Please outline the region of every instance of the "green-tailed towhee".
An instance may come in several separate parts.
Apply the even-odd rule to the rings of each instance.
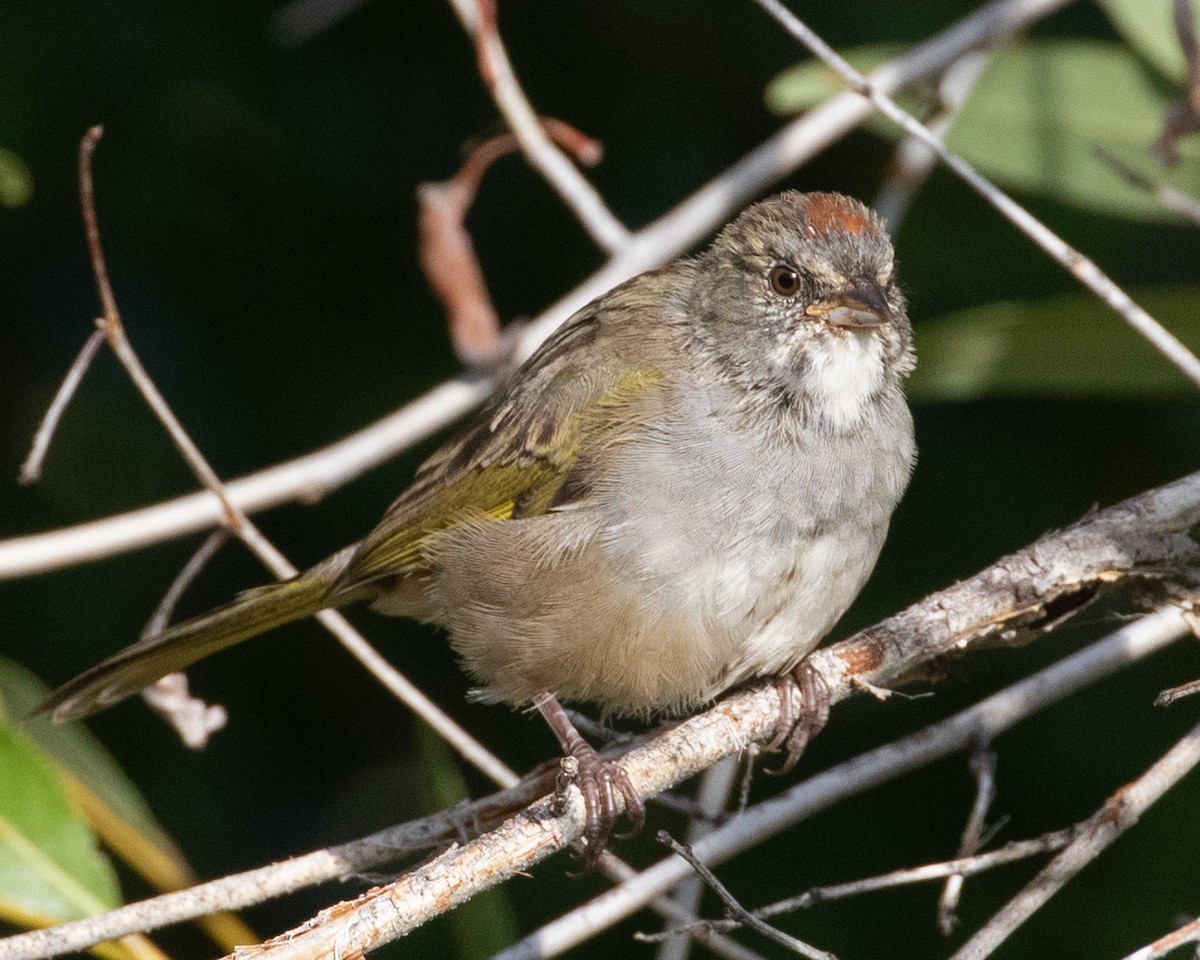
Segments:
[[[566,751],[581,760],[580,783],[588,803],[590,856],[596,856],[615,820],[615,789],[638,824],[642,808],[620,769],[599,759],[572,728],[556,697],[596,703],[607,713],[643,715],[689,709],[752,677],[790,676],[856,597],[871,572],[915,458],[913,427],[900,382],[914,367],[910,327],[896,282],[892,247],[880,221],[858,202],[836,194],[787,192],[753,205],[722,231],[707,251],[633,278],[580,310],[517,370],[464,431],[434,454],[367,537],[291,580],[246,592],[227,605],[132,645],[61,687],[42,705],[59,720],[78,718],[123,699],[165,674],[286,622],[361,599],[379,611],[441,623],[484,699],[540,706]],[[813,725],[788,745],[793,762]]]

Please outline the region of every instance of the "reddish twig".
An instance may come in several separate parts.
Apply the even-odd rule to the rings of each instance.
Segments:
[[[599,194],[552,142],[518,82],[498,31],[495,0],[449,0],[475,46],[479,70],[484,83],[509,127],[520,142],[522,151],[530,163],[561,197],[599,246],[609,254],[617,254],[628,246],[631,234],[615,217]]]
[[[417,190],[418,204],[419,261],[426,280],[445,307],[451,340],[457,356],[469,368],[490,371],[504,358],[503,342],[498,315],[493,305],[465,218],[477,194],[483,175],[498,158],[521,149],[519,139],[509,132],[483,141],[471,151],[457,173],[450,180],[420,184]],[[547,133],[583,163],[596,164],[602,155],[602,145],[563,121],[545,117],[540,122]]]

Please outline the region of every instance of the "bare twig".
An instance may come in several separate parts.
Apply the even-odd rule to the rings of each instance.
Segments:
[[[730,795],[738,781],[739,762],[737,756],[729,756],[706,770],[701,776],[696,795],[696,811],[688,825],[688,842],[692,843],[711,831],[727,808]],[[673,893],[672,900],[690,914],[696,914],[700,906],[703,890],[703,882],[701,876],[695,876],[682,883]],[[674,936],[666,939],[658,951],[656,960],[687,960],[694,939],[687,936]]]
[[[145,702],[175,728],[185,746],[195,750],[204,749],[212,734],[224,728],[228,719],[227,711],[220,705],[210,705],[190,694],[186,673],[178,672],[163,677],[141,692]],[[229,538],[229,528],[222,527],[210,534],[180,571],[141,634],[142,638],[161,633],[169,623],[179,600],[193,581]]]
[[[181,424],[142,365],[126,335],[109,279],[101,242],[91,172],[91,160],[103,130],[99,125],[90,129],[80,143],[80,193],[87,243],[103,313],[98,323],[113,351],[197,478],[221,504],[226,525],[280,579],[294,576],[298,571],[265,539],[242,509],[233,502],[219,478]],[[503,787],[517,782],[514,774],[379,655],[339,613],[326,610],[317,617],[353,655],[402,702],[433,727],[460,754]]]
[[[995,915],[954,954],[953,960],[980,960],[991,955],[997,947],[1085,866],[1118,837],[1135,824],[1146,810],[1200,762],[1200,725],[1196,725],[1139,778],[1115,792],[1089,821],[1089,827],[1035,877],[1033,881]]]
[[[1200,201],[1174,188],[1153,181],[1102,148],[1096,146],[1093,150],[1094,155],[1131,186],[1152,196],[1161,204],[1163,208],[1185,218],[1194,224],[1200,226]]]
[[[40,479],[45,458],[57,427],[65,411],[97,352],[106,339],[105,330],[98,329],[89,336],[70,368],[44,416],[34,437],[29,454],[19,470],[18,482],[24,485],[35,483]]]
[[[958,855],[960,859],[974,855],[980,847],[985,829],[986,819],[995,795],[995,778],[996,756],[989,742],[981,741],[973,746],[970,756],[970,770],[976,781],[976,796],[959,846]],[[948,876],[938,906],[938,923],[943,935],[949,936],[957,924],[956,913],[961,894],[965,874],[957,873]]]
[[[754,910],[754,916],[765,919],[807,908],[829,901],[843,899],[893,888],[959,876],[969,876],[1062,849],[1075,839],[1083,828],[1076,826],[1027,840],[1015,841],[996,850],[943,862],[896,870],[877,876],[836,884],[814,887],[800,894]],[[661,933],[637,935],[640,940],[654,942],[677,933],[705,934],[711,932],[728,932],[741,925],[735,920],[702,920],[686,926]]]
[[[169,625],[179,600],[199,574],[228,540],[230,535],[228,528],[219,528],[211,533],[189,559],[166,592],[159,605],[141,633],[141,639],[159,634]]]
[[[982,734],[993,738],[1018,721],[1178,639],[1186,630],[1176,611],[1168,609],[1130,623],[1103,640],[945,720],[823,772],[752,808],[699,841],[693,848],[699,859],[710,865],[718,864],[844,799],[966,747]],[[574,909],[495,956],[492,960],[547,960],[631,915],[687,875],[688,868],[678,861],[664,860],[642,872],[636,878]],[[828,650],[849,653],[847,645],[857,642],[854,637]],[[743,694],[717,708],[743,705]],[[762,734],[768,732],[773,715],[763,715]],[[676,730],[695,735],[690,721]]]
[[[692,848],[675,840],[665,831],[659,831],[658,840],[687,862],[699,876],[719,897],[732,918],[770,940],[799,955],[817,960],[836,960],[833,954],[814,947],[778,930],[759,918],[742,906],[707,866],[696,858]]]
[[[610,254],[620,251],[629,241],[629,233],[610,211],[599,194],[548,138],[517,80],[496,26],[495,0],[450,0],[455,12],[476,45],[481,75],[488,89],[530,163],[558,193],[600,247]]]
[[[894,231],[902,220],[915,196],[936,166],[938,156],[918,139],[909,136],[903,139],[895,148],[882,185],[873,205],[876,211]],[[946,135],[990,59],[987,51],[971,51],[949,66],[938,84],[937,101],[933,114],[926,121],[927,128],[940,139]]]
[[[775,18],[789,33],[840,74],[849,86],[910,135],[918,138],[932,149],[949,169],[1119,315],[1200,389],[1200,360],[1187,347],[1137,304],[1092,261],[1069,245],[979,173],[958,155],[949,151],[939,139],[902,108],[877,84],[859,72],[777,0],[753,0]]]
[[[1200,692],[1200,678],[1160,692],[1155,701],[1155,706],[1164,707],[1169,706],[1177,700]],[[1200,639],[1200,615],[1193,609],[1184,609],[1182,615],[1195,638]]]
[[[1190,944],[1200,942],[1200,918],[1186,924],[1146,946],[1126,956],[1123,960],[1158,960],[1180,947]]]
[[[860,124],[870,114],[870,105],[855,93],[844,93],[796,119],[654,223],[630,237],[630,242],[608,263],[521,330],[514,353],[525,357],[573,312],[613,286],[680,253],[713,230],[767,186],[789,175],[795,168]],[[312,453],[226,483],[227,495],[242,509],[250,513],[292,501],[312,502],[448,425],[482,400],[491,388],[491,381],[460,377],[444,383],[413,402],[344,439]],[[0,541],[0,580],[28,576],[113,555],[210,528],[221,521],[220,508],[207,493],[198,493],[74,527]],[[993,43],[1056,11],[1071,0],[992,0],[947,29],[877,69],[870,77],[878,90],[895,90],[939,71],[974,47]]]
[[[499,318],[495,310],[465,220],[486,171],[497,159],[520,148],[520,142],[512,133],[487,139],[473,149],[454,177],[445,181],[424,183],[418,186],[418,255],[426,280],[445,308],[452,343],[459,359],[472,369],[492,370],[503,358]],[[601,144],[562,121],[546,118],[540,122],[552,138],[574,153],[582,162],[597,163],[602,153]]]

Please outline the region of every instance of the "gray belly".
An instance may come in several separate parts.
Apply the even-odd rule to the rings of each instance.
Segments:
[[[876,417],[849,437],[809,436],[803,432],[748,435],[735,424],[683,412],[664,443],[662,431],[647,433],[611,452],[585,501],[545,516],[473,526],[440,536],[435,547],[439,571],[430,581],[430,618],[446,625],[465,666],[484,684],[483,698],[522,702],[546,688],[566,699],[595,701],[608,712],[635,713],[686,709],[711,698],[733,683],[793,666],[819,642],[861,589],[876,561],[891,514],[907,481],[912,459],[911,421],[901,398],[902,429]]]

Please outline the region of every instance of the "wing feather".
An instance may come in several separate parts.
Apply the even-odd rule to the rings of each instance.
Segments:
[[[566,504],[556,497],[570,478],[590,437],[602,432],[595,423],[635,400],[662,377],[654,370],[631,371],[598,346],[599,322],[591,312],[577,315],[552,336],[517,374],[517,378],[479,413],[471,428],[430,456],[419,469],[411,486],[393,503],[379,525],[363,541],[334,589],[337,594],[380,579],[419,575],[427,569],[425,543],[430,533],[484,520],[500,521],[539,515]],[[579,366],[580,347],[590,347],[588,367]],[[577,479],[568,485],[575,496],[587,486]]]

